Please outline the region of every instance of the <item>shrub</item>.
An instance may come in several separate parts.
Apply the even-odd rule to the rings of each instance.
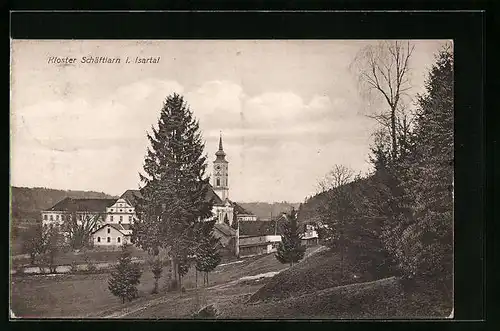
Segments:
[[[87,272],[91,273],[95,273],[97,271],[97,267],[95,263],[87,256],[85,256],[85,262],[87,266]]]
[[[75,260],[71,262],[70,267],[70,272],[72,273],[76,273],[78,270],[78,264]]]

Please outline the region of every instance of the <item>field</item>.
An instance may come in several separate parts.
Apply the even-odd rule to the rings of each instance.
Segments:
[[[75,317],[105,317],[114,313],[119,310],[142,305],[155,299],[172,300],[174,306],[162,316],[171,318],[183,314],[188,316],[197,308],[194,304],[198,301],[201,306],[208,298],[196,298],[196,275],[193,267],[183,279],[183,285],[186,289],[186,293],[167,293],[163,288],[160,294],[154,295],[150,294],[154,282],[151,273],[146,267],[141,278],[139,289],[139,298],[133,302],[122,305],[119,299],[111,295],[107,287],[107,280],[110,274],[75,275],[35,276],[19,276],[11,278],[11,308],[17,317],[50,317],[54,318]],[[219,265],[209,276],[209,291],[217,291],[217,286],[237,281],[242,277],[271,272],[276,272],[288,267],[279,263],[272,254],[267,256],[254,257]],[[230,294],[253,293],[262,285],[258,280],[229,290]],[[180,310],[179,296],[188,301],[186,311]],[[160,287],[164,287],[166,276],[165,273],[160,282]],[[198,286],[201,287],[202,276],[198,275]],[[211,293],[206,293],[205,297],[210,297]]]
[[[377,278],[371,273],[359,274],[347,273],[341,281],[339,275],[339,256],[334,252],[327,251],[320,247],[308,249],[304,260],[290,268],[278,262],[273,254],[220,264],[210,275],[210,284],[203,288],[200,276],[196,287],[196,277],[193,267],[183,279],[184,292],[165,292],[165,274],[160,283],[160,293],[152,296],[153,278],[148,269],[144,271],[139,288],[139,298],[122,305],[119,299],[112,296],[107,288],[108,274],[39,276],[27,276],[11,277],[11,310],[19,317],[86,318],[190,318],[202,308],[214,308],[215,314],[208,314],[208,318],[234,319],[327,318],[404,318],[447,317],[451,311],[451,298],[445,298],[425,281],[416,281],[409,286],[397,277],[391,276]],[[346,270],[351,270],[347,264]]]
[[[73,262],[80,264],[85,263],[87,258],[95,263],[106,262],[116,262],[121,252],[120,250],[108,250],[95,248],[95,249],[82,252],[75,252],[71,251],[58,254],[55,259],[55,265],[69,265]],[[17,256],[11,260],[13,267],[24,266],[30,266],[30,260],[28,256]],[[147,252],[132,247],[132,256],[140,260],[146,259],[148,255]],[[39,258],[35,259],[35,265],[37,265]]]

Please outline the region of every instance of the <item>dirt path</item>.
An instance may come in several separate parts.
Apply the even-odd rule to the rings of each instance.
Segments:
[[[220,283],[203,289],[197,293],[195,289],[188,290],[188,291],[181,295],[178,293],[169,293],[157,298],[149,300],[146,302],[139,302],[131,306],[123,308],[108,315],[104,316],[104,318],[125,318],[128,316],[133,315],[150,308],[153,308],[160,305],[175,304],[181,300],[195,300],[197,295],[202,295],[205,301],[208,297],[207,303],[211,303],[227,296],[224,292],[225,290],[237,285],[239,283],[247,281],[253,281],[271,277],[288,268],[284,268],[276,272],[266,272],[255,275],[249,274],[236,280]],[[327,248],[320,246],[307,254],[304,258],[305,259]],[[248,291],[243,288],[239,291],[243,294],[248,294]],[[248,268],[258,261],[254,261],[245,267]],[[250,287],[254,289],[255,285]]]

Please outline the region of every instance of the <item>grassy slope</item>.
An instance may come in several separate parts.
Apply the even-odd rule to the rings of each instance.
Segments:
[[[108,274],[79,275],[37,276],[31,276],[13,277],[11,285],[11,302],[13,311],[17,316],[34,317],[100,317],[109,315],[118,309],[138,305],[158,297],[149,294],[153,286],[153,279],[151,273],[146,267],[141,278],[139,289],[140,298],[132,303],[121,305],[118,299],[112,296],[107,288]],[[246,276],[273,271],[278,271],[286,267],[279,263],[272,254],[269,255],[244,259],[242,263],[236,263],[218,267],[214,272],[210,273],[210,286],[226,283]],[[185,316],[190,312],[179,309],[178,304],[175,300],[170,300],[171,305],[165,305],[138,312],[138,317],[150,318],[159,317],[179,317],[179,314]],[[194,288],[196,280],[194,268],[191,268],[187,275],[183,279],[183,286],[189,290]],[[250,293],[245,287],[238,289],[228,289],[233,294]],[[178,298],[178,293],[166,294],[163,290],[159,297]],[[160,282],[160,287],[165,286],[167,269],[165,267],[163,276]],[[198,286],[201,285],[202,277],[198,274]],[[251,288],[251,292],[255,292],[260,285]],[[192,296],[191,301],[185,304],[193,305],[194,299]],[[185,293],[182,300],[187,299]]]
[[[325,319],[360,318],[389,318],[400,317],[402,312],[398,310],[403,299],[401,287],[397,278],[394,277],[371,282],[334,287],[315,291],[310,291],[306,294],[290,297],[285,300],[254,303],[241,306],[233,305],[223,308],[222,318],[238,317],[243,318],[293,318],[321,318]]]
[[[339,255],[328,250],[326,250],[313,255],[274,277],[251,297],[251,302],[275,299],[282,299],[301,294],[341,285],[339,267]],[[367,277],[361,277],[354,280],[353,275],[346,275],[344,283],[350,284],[359,281],[367,280]]]
[[[431,286],[430,282],[421,280],[408,285],[403,286],[399,279],[389,274],[375,276],[367,272],[358,274],[358,278],[353,278],[352,269],[347,259],[345,267],[346,272],[344,280],[340,281],[339,266],[339,259],[337,253],[326,250],[316,254],[273,277],[247,300],[220,306],[221,318],[373,318],[436,317],[447,317],[451,310],[451,300]]]

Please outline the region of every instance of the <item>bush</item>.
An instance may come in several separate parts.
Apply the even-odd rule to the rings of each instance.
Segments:
[[[71,262],[70,268],[70,272],[72,273],[76,273],[78,270],[78,264],[75,260]]]
[[[87,256],[85,258],[85,262],[87,266],[87,272],[91,273],[95,273],[97,271],[97,267],[95,263]]]
[[[15,275],[21,276],[25,274],[25,271],[24,266],[16,266],[14,270],[15,270]]]

